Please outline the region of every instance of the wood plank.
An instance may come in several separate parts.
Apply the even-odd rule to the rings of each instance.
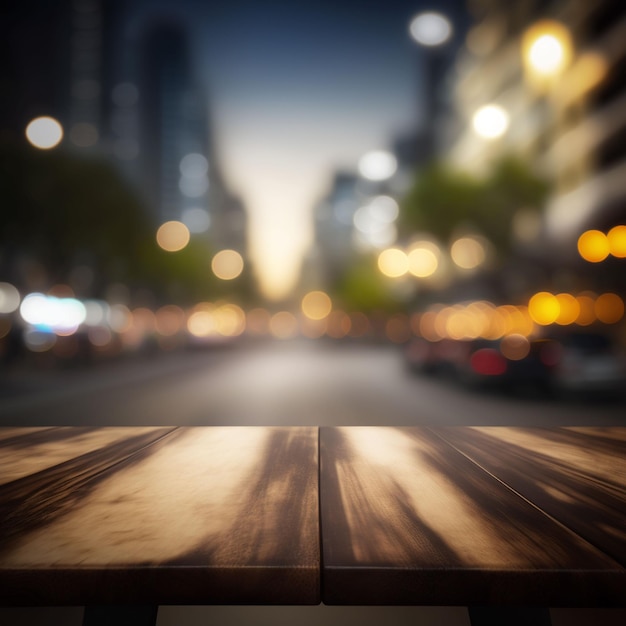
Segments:
[[[609,606],[624,603],[626,572],[618,563],[505,486],[428,428],[356,428],[322,428],[320,432],[320,479],[324,602],[330,604],[403,604],[452,605]],[[466,429],[460,428],[457,436],[462,437]]]
[[[436,430],[440,435],[486,470],[496,476],[513,489],[621,563],[626,567],[626,428],[558,428],[554,429],[536,428],[479,427],[461,430],[445,428]]]
[[[179,428],[137,449],[141,429],[128,428],[126,438],[42,471],[5,484],[0,493],[0,510],[15,517],[26,482],[32,514],[17,516],[23,521],[12,529],[10,539],[0,549],[0,602],[16,605],[150,603],[173,604],[250,603],[317,604],[319,600],[318,444],[316,428]],[[125,445],[136,451],[125,459],[117,459],[91,474],[94,464],[111,462],[113,453]],[[59,511],[55,509],[54,498],[63,500]],[[16,454],[10,448],[0,450],[0,454]]]

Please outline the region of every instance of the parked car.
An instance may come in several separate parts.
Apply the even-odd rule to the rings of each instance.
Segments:
[[[599,331],[565,331],[552,336],[554,355],[554,363],[551,373],[551,382],[554,389],[561,394],[580,394],[623,393],[626,382],[626,355],[623,349],[619,347],[609,334]]]
[[[555,348],[550,340],[529,340],[519,335],[496,340],[483,339],[461,340],[446,339],[435,342],[430,342],[422,338],[417,338],[408,343],[405,349],[405,361],[410,368],[419,372],[449,375],[463,384],[474,387],[511,387],[523,385],[532,385],[543,388],[548,386],[555,357]]]

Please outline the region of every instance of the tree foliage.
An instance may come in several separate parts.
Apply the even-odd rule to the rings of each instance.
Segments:
[[[51,282],[65,281],[75,266],[84,265],[92,269],[96,278],[95,294],[112,282],[121,282],[131,287],[149,288],[157,297],[166,298],[174,293],[183,300],[211,296],[221,287],[210,271],[210,250],[203,242],[193,241],[182,251],[173,254],[160,250],[155,240],[155,226],[131,187],[109,163],[94,159],[80,159],[62,152],[46,152],[12,146],[0,146],[0,197],[2,204],[0,227],[0,268],[6,279],[13,273],[20,259],[29,258],[44,267]]]
[[[413,186],[402,202],[400,224],[401,235],[408,236],[417,231],[427,231],[445,241],[449,240],[458,229],[476,230],[486,236],[500,253],[505,253],[510,249],[513,218],[518,210],[526,208],[541,208],[548,194],[549,186],[547,180],[536,174],[527,162],[516,156],[508,155],[494,162],[486,174],[482,177],[470,174],[443,163],[435,163],[417,175]]]

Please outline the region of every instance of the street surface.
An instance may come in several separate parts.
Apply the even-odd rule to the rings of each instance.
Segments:
[[[101,364],[89,370],[70,369],[52,372],[10,372],[0,386],[0,425],[87,425],[110,426],[136,425],[193,426],[216,425],[304,425],[308,426],[371,425],[500,425],[521,426],[626,425],[626,411],[623,403],[602,400],[578,402],[554,399],[529,389],[507,394],[495,391],[466,389],[449,380],[413,374],[404,367],[400,348],[395,346],[322,343],[300,341],[245,345],[174,353],[155,358],[136,356],[124,361]]]

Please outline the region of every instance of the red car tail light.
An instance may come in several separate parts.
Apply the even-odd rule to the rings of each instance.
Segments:
[[[504,374],[507,369],[507,363],[505,357],[501,355],[498,351],[490,348],[484,348],[478,350],[471,355],[470,362],[470,366],[475,373],[487,376],[496,376]]]

